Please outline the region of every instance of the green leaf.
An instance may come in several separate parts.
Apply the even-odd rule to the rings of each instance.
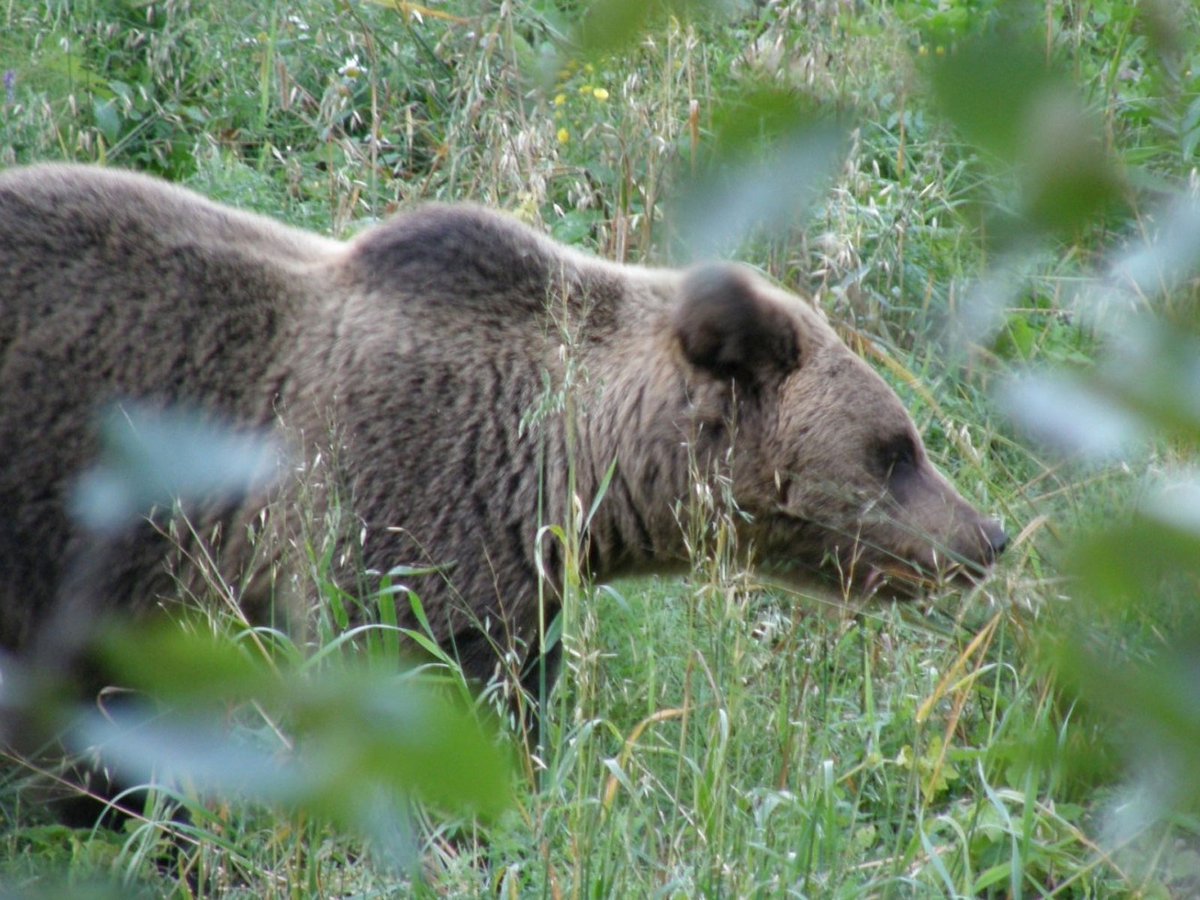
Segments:
[[[634,44],[644,35],[658,29],[671,18],[685,21],[713,14],[724,5],[718,0],[595,0],[584,10],[574,34],[574,44],[582,54],[593,58],[622,51]]]
[[[105,100],[97,99],[93,105],[93,113],[96,125],[110,146],[116,144],[119,140],[123,130],[123,121],[117,107],[117,101],[112,99]]]
[[[98,640],[98,652],[106,669],[122,686],[151,694],[173,702],[208,705],[242,700],[252,694],[274,696],[280,686],[264,660],[253,658],[245,647],[214,635],[189,632],[177,623],[165,619],[135,628],[111,628]]]
[[[1066,235],[1089,222],[1099,213],[1123,203],[1123,178],[1106,149],[1100,123],[1087,113],[1073,85],[1047,61],[1030,32],[1005,25],[965,40],[948,54],[930,63],[929,77],[934,97],[943,114],[968,140],[987,151],[1003,165],[1014,167],[1021,187],[1020,211],[1024,219],[1042,230]],[[1018,223],[996,223],[998,233],[1017,239],[1025,236]]]
[[[1047,65],[1028,34],[997,29],[968,39],[944,56],[935,58],[928,69],[934,97],[946,117],[971,141],[1003,159],[1015,160],[1026,139],[1027,129],[1040,99],[1063,83]]]
[[[414,797],[450,812],[495,816],[510,804],[511,755],[490,722],[482,721],[469,700],[416,672],[382,675],[377,667],[342,667],[327,671],[270,665],[252,657],[246,648],[212,635],[198,635],[168,624],[108,634],[102,648],[104,661],[123,683],[154,699],[154,709],[133,699],[103,716],[82,715],[73,732],[76,747],[99,746],[105,763],[134,779],[145,780],[157,773],[194,783],[203,790],[299,808],[366,832],[380,832],[382,815],[390,823],[403,816],[405,798]],[[231,720],[260,723],[248,732],[231,727]]]
[[[674,220],[680,223],[680,237],[687,257],[706,258],[728,254],[757,230],[783,231],[800,223],[840,161],[846,134],[846,125],[820,112],[809,98],[794,91],[764,86],[747,92],[713,110],[711,131],[702,145],[695,170],[683,175]]]
[[[267,433],[235,429],[199,412],[177,408],[161,410],[137,403],[124,403],[111,407],[101,419],[101,450],[99,462],[81,477],[72,496],[73,513],[92,530],[102,531],[120,528],[148,514],[154,507],[170,509],[177,501],[198,500],[212,501],[243,495],[267,485],[279,472],[280,451]]]

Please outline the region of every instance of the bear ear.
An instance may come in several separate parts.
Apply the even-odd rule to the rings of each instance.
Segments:
[[[731,265],[712,265],[693,270],[684,277],[681,301],[674,315],[674,329],[686,359],[694,365],[727,380],[732,378],[760,380],[772,373],[785,373],[796,367],[801,359],[793,318],[775,303],[759,294],[750,275]]]

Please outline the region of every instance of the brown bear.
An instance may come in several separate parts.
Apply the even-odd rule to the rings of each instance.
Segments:
[[[720,263],[683,272],[612,264],[562,246],[508,217],[470,206],[431,206],[398,216],[345,243],[298,231],[142,175],[81,166],[43,165],[0,173],[0,642],[10,649],[28,645],[90,539],[69,513],[69,492],[97,454],[96,412],[125,400],[202,409],[237,425],[275,429],[310,461],[334,447],[345,502],[361,525],[363,566],[381,573],[400,565],[437,568],[403,580],[417,590],[436,636],[474,678],[487,679],[505,653],[535,653],[540,624],[554,615],[568,554],[540,526],[581,521],[600,498],[580,537],[579,574],[594,579],[682,567],[694,480],[723,471],[742,547],[758,564],[799,579],[824,575],[859,591],[986,569],[1006,543],[1003,530],[970,506],[931,464],[910,418],[887,383],[846,347],[816,308],[743,267]],[[154,603],[169,545],[160,522],[128,536],[88,589],[123,609]],[[252,521],[264,498],[251,496],[236,509],[200,514],[225,523],[227,537]],[[224,551],[227,572],[245,564],[243,541],[229,540]],[[261,592],[247,588],[241,602],[261,616]]]

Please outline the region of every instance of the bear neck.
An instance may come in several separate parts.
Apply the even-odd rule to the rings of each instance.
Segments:
[[[688,498],[687,425],[678,403],[673,402],[681,393],[681,379],[669,353],[664,356],[634,340],[599,373],[593,373],[590,389],[580,392],[574,488],[586,523],[587,574],[598,581],[626,575],[676,571],[686,565],[687,553],[679,510]],[[620,356],[639,358],[641,365],[630,365]],[[656,367],[646,365],[646,360],[667,360]]]

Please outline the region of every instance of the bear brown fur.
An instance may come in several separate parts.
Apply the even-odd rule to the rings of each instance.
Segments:
[[[477,679],[492,675],[500,653],[534,651],[540,626],[556,612],[566,554],[540,526],[568,524],[572,507],[586,513],[604,493],[581,538],[581,573],[595,580],[686,565],[685,534],[695,479],[724,467],[742,547],[761,564],[803,577],[828,573],[849,588],[872,590],[885,578],[938,577],[957,567],[982,572],[1005,543],[1000,527],[974,510],[932,466],[909,416],[886,382],[847,348],[815,308],[744,268],[719,264],[683,272],[610,264],[559,245],[510,218],[470,206],[431,206],[400,215],[344,244],[228,208],[150,177],[90,167],[45,165],[0,173],[0,640],[10,650],[30,643],[90,540],[68,513],[69,491],[96,455],[95,412],[122,399],[205,410],[239,425],[275,429],[300,445],[305,460],[328,452],[332,432],[345,502],[362,527],[362,565],[381,573],[400,565],[440,567],[438,574],[410,577],[437,637]],[[104,568],[100,593],[124,609],[154,603],[169,546],[157,529],[142,528]],[[245,527],[264,499],[219,514],[228,533]],[[236,539],[225,546],[226,563],[239,563]],[[263,599],[248,589],[241,601],[251,609]]]

